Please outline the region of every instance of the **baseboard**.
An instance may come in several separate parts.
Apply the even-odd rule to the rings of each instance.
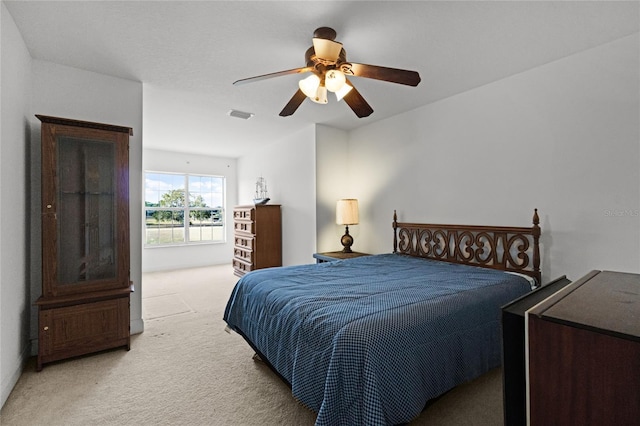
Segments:
[[[133,335],[142,333],[144,330],[144,323],[143,319],[139,318],[141,319],[135,319],[131,320],[130,325],[130,333]]]
[[[0,396],[0,407],[4,406],[5,403],[20,377],[23,371],[28,359],[30,355],[30,345],[27,345],[24,349],[17,361],[15,370],[13,372],[6,382],[3,381]]]

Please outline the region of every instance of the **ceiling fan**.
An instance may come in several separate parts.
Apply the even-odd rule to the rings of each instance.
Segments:
[[[339,102],[342,98],[359,118],[370,116],[373,111],[371,107],[347,78],[352,76],[368,78],[412,86],[417,86],[421,80],[418,72],[414,71],[379,66],[348,62],[346,58],[346,53],[340,42],[335,41],[336,31],[328,27],[320,27],[314,31],[313,44],[305,53],[306,67],[297,68],[238,80],[232,84],[239,85],[280,76],[310,72],[312,74],[299,82],[299,88],[280,113],[279,116],[289,116],[293,114],[307,97],[317,103],[324,104],[328,102],[327,91],[334,92]]]

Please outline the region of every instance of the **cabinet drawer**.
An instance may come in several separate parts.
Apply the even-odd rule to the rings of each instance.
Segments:
[[[243,274],[249,272],[253,270],[253,265],[245,262],[239,259],[234,258],[232,263],[233,267],[236,272],[242,272]]]
[[[249,222],[237,221],[235,222],[234,223],[234,231],[237,232],[241,232],[251,234],[255,234],[255,222]]]
[[[237,259],[253,264],[253,251],[241,249],[241,248],[236,247],[235,249],[234,247],[234,257]]]
[[[234,220],[240,219],[241,220],[245,220],[252,221],[255,219],[254,216],[255,209],[251,208],[247,208],[245,209],[239,208],[241,209],[234,209]]]
[[[235,236],[235,246],[241,248],[243,248],[249,250],[253,250],[254,246],[254,238],[250,237]]]

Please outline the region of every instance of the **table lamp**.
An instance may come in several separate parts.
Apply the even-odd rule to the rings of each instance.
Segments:
[[[339,225],[345,225],[345,233],[341,239],[341,243],[344,247],[342,252],[347,253],[352,253],[351,246],[353,243],[353,239],[349,233],[349,229],[348,226],[358,224],[359,220],[358,207],[358,203],[357,199],[342,199],[337,201],[336,216],[336,223]]]

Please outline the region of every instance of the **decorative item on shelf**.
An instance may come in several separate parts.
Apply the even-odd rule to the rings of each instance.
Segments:
[[[353,239],[349,232],[348,225],[354,225],[359,223],[358,200],[356,199],[342,199],[337,201],[336,216],[336,223],[339,225],[345,225],[345,233],[341,239],[341,243],[344,247],[342,252],[347,253],[352,253],[351,247],[353,243]]]
[[[261,176],[256,180],[256,186],[255,197],[253,200],[255,205],[267,204],[270,199],[268,195],[266,180]]]

